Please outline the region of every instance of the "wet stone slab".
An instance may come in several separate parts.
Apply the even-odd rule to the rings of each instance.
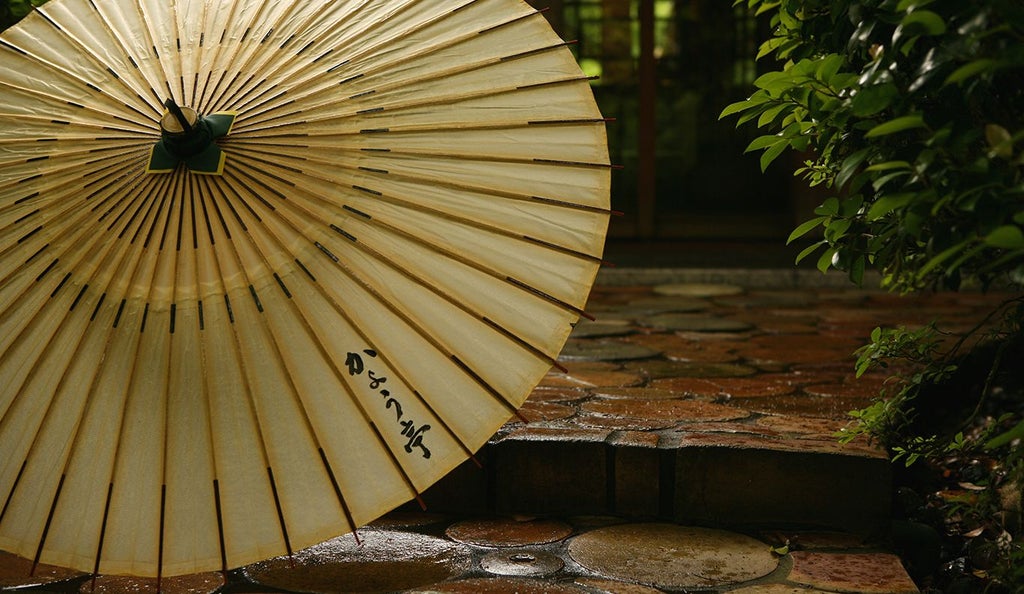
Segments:
[[[214,572],[190,575],[169,577],[162,578],[159,582],[154,578],[139,578],[127,576],[98,576],[95,581],[87,580],[80,585],[79,594],[123,594],[127,593],[138,594],[214,594],[224,583],[224,578],[222,574]]]
[[[619,341],[592,339],[569,339],[566,343],[558,357],[560,361],[618,361],[644,359],[656,357],[660,355],[659,351],[639,345]]]
[[[352,535],[346,535],[298,552],[294,556],[294,567],[288,557],[279,557],[243,568],[245,576],[258,584],[298,592],[317,594],[330,594],[350,592],[390,592],[418,587],[456,577],[468,570],[471,564],[471,553],[464,545],[424,534],[390,530],[366,529],[359,531],[361,544],[357,544]]]
[[[671,590],[721,587],[760,578],[773,572],[778,567],[778,560],[765,543],[744,535],[725,531],[665,524],[627,524],[591,531],[575,538],[569,543],[569,553],[576,562],[600,576]]]
[[[704,311],[710,307],[709,302],[703,299],[684,296],[658,296],[634,300],[618,310],[629,314],[650,315],[675,312],[680,313]]]
[[[549,582],[528,578],[514,578],[496,577],[494,578],[474,578],[435,584],[428,587],[419,588],[409,593],[430,594],[590,594],[590,592],[570,583]]]
[[[681,331],[711,333],[731,333],[744,332],[755,328],[752,324],[740,320],[710,316],[680,313],[668,313],[643,318],[638,321],[643,325],[652,328],[670,331]]]
[[[811,589],[801,586],[782,584],[761,584],[742,588],[731,590],[731,594],[834,594],[836,593],[815,589]]]
[[[681,421],[730,421],[749,417],[749,412],[738,408],[697,400],[599,399],[595,399],[580,406],[582,412],[622,419],[643,419]]]
[[[480,561],[481,568],[491,574],[507,576],[519,576],[542,577],[552,575],[562,570],[565,564],[561,558],[545,551],[535,550],[517,550],[515,551],[500,551],[487,554]]]
[[[583,320],[573,328],[570,336],[575,339],[623,336],[635,333],[636,331],[626,320],[605,320],[593,321]]]
[[[640,372],[654,380],[672,378],[707,378],[740,377],[751,376],[758,372],[757,368],[742,364],[732,363],[710,363],[655,360],[627,364],[627,369]]]
[[[577,578],[576,583],[583,586],[596,594],[661,594],[661,590],[639,584],[596,578]]]
[[[792,554],[794,564],[788,578],[789,581],[831,591],[854,592],[861,594],[916,594],[919,590],[910,579],[897,556],[886,554],[854,553],[833,553],[798,551]]]
[[[452,525],[445,531],[448,537],[458,542],[485,547],[521,547],[551,543],[565,539],[572,534],[573,528],[564,522],[553,520],[535,519],[496,518],[494,519],[466,520]]]

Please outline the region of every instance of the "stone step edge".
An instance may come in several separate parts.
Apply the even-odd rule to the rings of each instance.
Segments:
[[[422,494],[430,512],[487,515],[529,514],[541,516],[562,515],[607,515],[638,518],[656,518],[680,523],[726,527],[793,527],[836,530],[866,534],[883,530],[888,524],[891,506],[891,463],[883,456],[868,456],[831,452],[735,447],[727,445],[684,445],[674,448],[641,447],[593,441],[503,439],[489,444],[477,454],[483,469],[472,463],[465,463]]]

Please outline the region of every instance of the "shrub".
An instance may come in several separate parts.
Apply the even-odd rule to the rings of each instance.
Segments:
[[[1001,287],[1010,297],[966,336],[948,337],[935,325],[917,329],[876,329],[869,344],[858,351],[858,375],[873,366],[897,363],[904,370],[871,407],[852,413],[857,422],[844,439],[865,433],[884,444],[895,460],[939,466],[977,491],[971,511],[940,501],[947,530],[961,535],[961,547],[996,551],[985,563],[964,564],[965,578],[985,580],[985,587],[1024,592],[1021,570],[1020,485],[1024,484],[1022,456],[1024,387],[1019,367],[1024,350],[1024,162],[1024,4],[1017,0],[739,0],[735,3],[771,19],[772,35],[761,46],[757,57],[777,59],[776,68],[757,78],[751,97],[726,107],[720,117],[737,116],[737,125],[755,125],[765,133],[752,141],[746,150],[761,151],[762,170],[789,149],[809,156],[795,173],[830,196],[788,238],[806,244],[796,261],[816,255],[819,270],[842,269],[859,285],[868,269],[880,272],[882,286],[897,292]],[[1017,526],[995,504],[1003,491],[1017,494]],[[966,516],[985,529],[961,526]]]

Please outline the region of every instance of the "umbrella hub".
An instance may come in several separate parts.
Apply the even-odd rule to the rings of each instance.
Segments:
[[[222,173],[225,161],[224,151],[213,141],[229,133],[236,117],[236,112],[219,112],[205,116],[200,115],[194,108],[178,106],[171,98],[164,103],[168,110],[160,120],[161,137],[152,151],[147,173],[169,173],[177,169],[178,163],[184,163],[192,173],[218,175]]]
[[[187,107],[180,107],[180,113],[183,119],[179,120],[176,114],[170,111],[164,114],[160,122],[161,134],[161,140],[168,151],[183,160],[198,154],[207,148],[213,141],[213,134],[210,126],[194,109]]]

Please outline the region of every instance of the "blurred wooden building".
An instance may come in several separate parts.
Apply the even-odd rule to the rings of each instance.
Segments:
[[[585,72],[598,77],[592,84],[604,115],[616,120],[607,127],[613,162],[624,167],[613,175],[613,207],[626,215],[613,220],[609,237],[621,239],[774,240],[785,237],[809,212],[799,189],[802,184],[781,159],[761,174],[756,153],[744,155],[743,150],[757,132],[751,125],[736,130],[734,117],[720,122],[717,117],[725,106],[750,94],[759,69],[754,57],[766,32],[766,23],[756,21],[742,7],[734,8],[731,0],[529,0],[536,8],[547,8],[545,15],[564,40],[576,40],[572,48]]]

